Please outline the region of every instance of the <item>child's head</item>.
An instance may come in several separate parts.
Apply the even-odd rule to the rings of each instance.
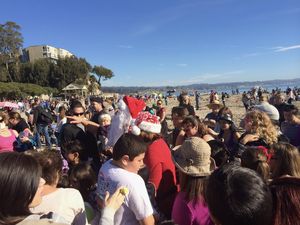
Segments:
[[[81,194],[84,200],[87,201],[89,195],[96,187],[97,179],[95,174],[91,166],[87,163],[82,163],[75,165],[71,172],[69,179],[70,185],[72,187],[78,190]]]
[[[295,105],[285,105],[284,109],[283,107],[284,116],[285,120],[289,122],[292,122],[293,121],[293,117],[294,119],[298,114],[299,110],[298,109]]]
[[[105,113],[106,114],[103,114],[99,116],[99,122],[100,126],[105,127],[105,126],[109,126],[111,123],[111,117],[110,115]]]
[[[131,172],[137,173],[139,169],[143,166],[143,161],[144,155],[147,149],[147,144],[140,137],[130,133],[124,133],[118,140],[114,146],[113,151],[113,160],[118,162],[118,163],[122,168]]]
[[[64,148],[65,152],[64,155],[68,162],[69,163],[73,165],[79,164],[80,162],[85,161],[88,159],[84,149],[82,145],[79,140],[73,140],[75,141],[71,141],[64,144]]]
[[[222,105],[221,104],[216,98],[215,100],[215,96],[212,101],[212,102],[207,105],[208,108],[211,109],[212,113],[214,114],[218,114],[219,111]]]
[[[211,215],[216,224],[229,225],[255,225],[270,224],[272,220],[272,196],[267,185],[259,175],[254,170],[234,165],[228,164],[215,170],[209,178],[208,185],[206,191],[206,200]]]
[[[241,166],[244,167],[251,169],[257,172],[261,175],[266,182],[269,178],[270,174],[270,170],[268,162],[269,160],[269,155],[268,151],[265,147],[261,146],[257,147],[248,147],[243,153],[241,157]]]
[[[194,136],[198,133],[198,129],[200,120],[197,117],[193,116],[190,115],[190,116],[185,117],[183,121],[182,122],[182,126],[185,132],[186,136],[190,137]]]
[[[173,161],[179,172],[180,189],[185,193],[185,197],[187,201],[196,200],[205,194],[206,179],[204,178],[208,177],[215,168],[215,162],[211,158],[211,149],[209,145],[206,141],[201,138],[197,137],[192,137],[185,140],[181,146],[177,146],[173,149],[172,154]]]
[[[61,176],[62,172],[63,163],[61,155],[59,151],[53,150],[47,150],[31,154],[37,159],[42,168],[42,177],[46,182],[47,185],[56,186]]]
[[[182,93],[182,104],[185,105],[191,104],[191,101],[189,95],[184,93],[183,95]]]
[[[215,160],[217,168],[227,163],[229,159],[229,153],[225,145],[222,141],[215,140],[211,140],[207,142],[210,145],[211,149],[211,157]]]
[[[224,114],[220,116],[219,115],[218,121],[220,125],[220,128],[223,130],[227,130],[231,129],[232,125],[233,125],[233,121],[231,116],[229,115],[231,114]]]
[[[67,110],[66,110],[65,106],[61,106],[58,108],[58,112],[61,116],[65,116]]]
[[[229,108],[225,106],[226,107],[223,107],[219,110],[218,115],[218,122],[220,123],[221,129],[225,130],[230,128],[233,123],[233,116],[232,112]]]
[[[173,107],[172,110],[171,114],[172,118],[172,121],[175,128],[181,128],[182,121],[183,121],[185,117],[189,115],[189,113],[187,109],[187,108],[180,106],[176,107]]]

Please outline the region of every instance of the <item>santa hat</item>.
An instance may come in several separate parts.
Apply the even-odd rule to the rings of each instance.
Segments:
[[[131,115],[134,120],[140,112],[144,109],[146,105],[144,101],[133,97],[125,96],[124,96],[123,100],[126,104]]]
[[[122,135],[124,133],[126,133],[132,130],[133,121],[137,116],[139,112],[143,110],[146,105],[144,101],[135,98],[133,97],[125,96],[122,98],[120,98],[117,104],[118,108],[118,112],[113,116],[110,127],[108,133],[108,141],[107,146],[114,146],[117,141]]]
[[[148,132],[155,133],[159,134],[161,131],[161,125],[159,119],[159,117],[151,114],[152,113],[146,112],[140,112],[137,117],[132,128],[131,132],[136,135],[139,135],[141,130]]]

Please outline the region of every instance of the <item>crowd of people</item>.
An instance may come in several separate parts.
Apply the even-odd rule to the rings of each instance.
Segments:
[[[140,97],[124,96],[117,99],[105,99],[99,96],[90,96],[86,101],[75,99],[68,101],[42,101],[38,98],[26,102],[22,110],[4,109],[0,113],[0,224],[72,224],[79,225],[92,224],[99,225],[118,224],[131,225],[138,224],[151,225],[155,224],[202,225],[300,225],[300,119],[297,107],[280,92],[275,92],[268,96],[264,94],[258,95],[254,104],[249,104],[241,124],[235,124],[233,111],[226,105],[224,100],[220,103],[217,93],[212,90],[207,106],[211,111],[203,118],[199,118],[188,93],[183,93],[178,96],[178,105],[168,112],[163,100],[158,98],[153,106]],[[171,121],[167,120],[167,113],[171,114]]]

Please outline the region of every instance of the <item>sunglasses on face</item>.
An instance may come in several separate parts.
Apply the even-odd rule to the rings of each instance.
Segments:
[[[80,113],[73,113],[74,116],[80,116],[84,115],[84,112]]]

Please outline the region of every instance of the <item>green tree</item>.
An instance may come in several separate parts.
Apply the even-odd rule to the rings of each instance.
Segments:
[[[100,92],[100,86],[95,77],[96,76],[90,75],[86,78],[88,78],[88,90],[91,95],[96,95],[99,90]]]
[[[19,56],[19,52],[23,45],[23,38],[21,33],[20,32],[21,27],[17,24],[14,22],[9,21],[4,24],[0,24],[0,65],[5,65],[10,81],[14,81],[11,75],[11,71],[9,71],[9,64],[12,63],[16,63]]]
[[[9,81],[8,80],[9,75],[8,74],[8,70],[4,67],[6,66],[1,66],[0,64],[0,81],[5,82]]]
[[[82,58],[72,57],[68,57],[63,59],[59,59],[54,67],[54,73],[50,72],[50,86],[55,87],[59,89],[61,89],[66,86],[66,85],[75,81],[76,80],[85,80],[87,76],[91,70],[91,66],[90,65],[86,60]]]
[[[20,64],[20,72],[21,82],[26,83],[34,83],[35,81],[33,71],[33,64],[29,62],[25,63]]]
[[[21,82],[20,66],[19,60],[17,58],[16,61],[14,63],[10,63],[8,66],[8,71],[11,78],[14,82]]]
[[[102,66],[94,66],[92,70],[92,73],[96,75],[98,78],[98,82],[101,88],[101,80],[103,77],[103,80],[111,79],[114,75],[112,71],[109,69]]]
[[[50,66],[52,63],[50,60],[46,59],[38,59],[40,60],[36,60],[33,65],[33,76],[34,82],[32,82],[41,86],[49,86],[49,82]]]

